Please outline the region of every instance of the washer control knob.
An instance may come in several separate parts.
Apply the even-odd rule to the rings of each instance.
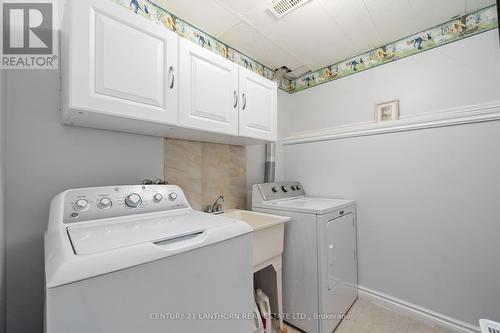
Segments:
[[[112,202],[110,198],[106,197],[99,199],[97,206],[101,209],[107,209],[111,207],[112,206]]]
[[[158,193],[154,195],[153,198],[154,202],[156,202],[157,203],[162,201],[163,199],[163,195],[159,193]]]
[[[296,189],[299,190],[301,190],[302,189],[300,185],[296,185]]]
[[[278,186],[277,188],[276,186],[272,188],[272,192],[275,193],[277,193],[279,189],[278,190]]]
[[[132,208],[136,208],[140,206],[142,203],[142,199],[140,195],[136,193],[131,193],[133,194],[129,194],[125,199],[125,203],[128,207]]]
[[[88,208],[88,200],[86,199],[78,199],[74,204],[74,208],[77,210],[82,211]]]
[[[170,201],[175,201],[177,198],[177,193],[173,192],[168,195],[170,196],[168,196]]]
[[[292,192],[293,191],[297,190],[296,186],[294,185],[292,185],[291,188]]]
[[[287,185],[283,185],[282,187],[282,191],[286,193],[287,191],[288,193],[288,189],[289,190]]]

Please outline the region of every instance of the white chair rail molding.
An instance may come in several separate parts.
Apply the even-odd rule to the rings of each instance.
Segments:
[[[496,102],[467,106],[408,116],[403,116],[398,120],[393,120],[380,123],[368,122],[322,129],[292,133],[282,139],[282,143],[286,145],[311,142],[315,142],[356,137],[417,130],[467,124],[494,121],[500,120],[500,100]]]

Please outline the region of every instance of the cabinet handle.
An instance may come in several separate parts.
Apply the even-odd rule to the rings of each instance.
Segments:
[[[234,108],[237,108],[238,104],[238,95],[236,89],[234,92]]]
[[[244,92],[242,95],[243,106],[242,104],[242,109],[245,110],[246,108],[247,101],[246,100],[246,95]]]
[[[171,78],[169,86],[170,89],[173,89],[174,88],[175,80],[175,74],[174,70],[172,66],[170,66],[169,71],[169,75]]]

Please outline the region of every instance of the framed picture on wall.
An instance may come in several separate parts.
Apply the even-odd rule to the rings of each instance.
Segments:
[[[398,120],[399,118],[399,100],[394,100],[392,101],[385,102],[383,103],[377,104],[375,118],[376,122],[382,122],[387,121]]]

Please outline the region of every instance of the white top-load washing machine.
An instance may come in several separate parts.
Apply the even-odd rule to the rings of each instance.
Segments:
[[[45,275],[46,279],[45,328],[47,333],[92,333],[209,332],[252,332],[253,320],[247,315],[253,312],[252,238],[250,226],[241,221],[194,211],[189,205],[181,188],[170,185],[91,187],[66,191],[52,199],[48,228],[45,237]]]
[[[357,254],[356,217],[355,202],[347,200],[307,197],[304,190],[299,182],[280,182],[254,185],[252,193],[252,206],[254,211],[287,216],[291,217],[291,221],[286,224],[283,259],[283,298],[284,320],[307,333],[331,333],[357,298]]]

